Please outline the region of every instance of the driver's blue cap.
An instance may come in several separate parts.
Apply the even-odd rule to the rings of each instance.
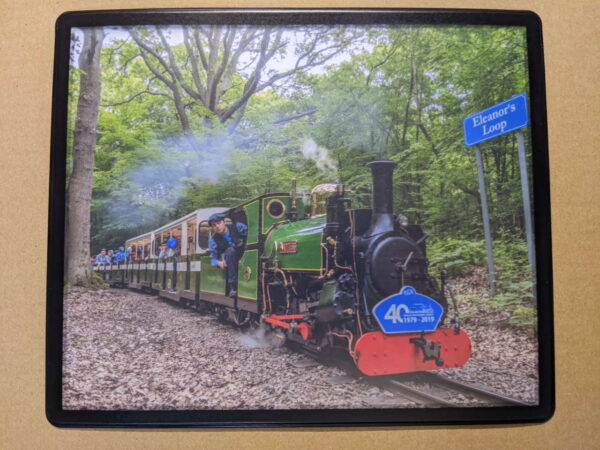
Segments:
[[[220,213],[215,213],[211,215],[208,220],[209,225],[212,225],[213,222],[222,221],[220,220],[225,220],[225,218],[224,214]]]

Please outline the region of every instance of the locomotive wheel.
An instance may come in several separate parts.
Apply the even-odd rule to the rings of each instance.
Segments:
[[[219,307],[216,312],[217,314],[217,319],[219,323],[226,324],[228,321],[228,313],[227,309],[223,307]]]
[[[241,310],[237,310],[234,315],[233,320],[234,324],[238,327],[243,328],[248,328],[251,322],[251,313],[247,311]]]

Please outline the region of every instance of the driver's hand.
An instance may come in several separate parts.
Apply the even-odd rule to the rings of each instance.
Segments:
[[[227,268],[227,264],[223,261],[219,261],[217,265],[218,268],[222,270],[225,270],[223,269]]]

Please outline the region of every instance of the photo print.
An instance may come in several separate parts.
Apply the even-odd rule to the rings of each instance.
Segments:
[[[49,264],[48,407],[50,420],[60,425],[233,425],[372,424],[542,420],[552,414],[548,179],[539,21],[533,13],[381,11],[200,11],[68,13],[59,18],[54,99],[53,173],[50,246],[54,264]]]

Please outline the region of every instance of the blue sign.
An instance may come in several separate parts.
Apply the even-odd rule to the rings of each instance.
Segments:
[[[427,331],[434,331],[437,327],[443,313],[443,309],[441,305],[434,300],[424,295],[417,293],[413,287],[405,285],[399,293],[388,297],[380,302],[373,308],[373,312],[381,328],[386,334],[416,332]]]
[[[470,146],[515,130],[528,125],[528,116],[526,95],[523,93],[517,96],[474,114],[470,115],[463,120],[464,133],[466,146]]]

